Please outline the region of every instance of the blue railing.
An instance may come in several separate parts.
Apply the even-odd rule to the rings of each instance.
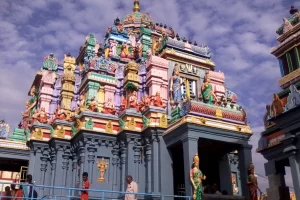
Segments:
[[[4,196],[3,192],[0,192],[0,200],[4,199],[12,199],[37,200],[69,200],[80,199],[80,192],[83,190],[80,188],[69,188],[56,186],[34,185],[24,184],[20,184],[5,182],[0,182],[0,191],[4,191],[5,185],[9,186],[13,184],[17,186],[22,185],[23,189],[25,187],[32,186],[32,194],[29,196],[33,197],[34,190],[36,190],[38,194],[38,198],[28,198],[27,196],[18,198],[9,196]],[[161,194],[145,193],[133,193],[117,191],[103,190],[90,189],[86,190],[84,190],[89,192],[89,199],[105,200],[112,199],[110,200],[124,199],[125,195],[128,194],[136,195],[137,199],[143,199],[146,197],[158,198],[162,200],[191,200],[191,196],[168,195]],[[45,192],[49,192],[45,196]]]

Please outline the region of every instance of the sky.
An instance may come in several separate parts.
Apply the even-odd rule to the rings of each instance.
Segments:
[[[140,0],[141,12],[150,13],[155,22],[166,24],[171,27],[181,36],[209,46],[212,53],[212,59],[216,64],[216,71],[223,71],[225,75],[225,84],[238,95],[238,102],[246,109],[249,122],[253,132],[250,142],[253,146],[253,160],[258,174],[264,175],[264,158],[255,152],[260,134],[263,130],[263,116],[265,112],[265,105],[271,103],[273,93],[280,91],[277,81],[280,77],[279,66],[275,57],[270,54],[271,48],[278,44],[276,33],[277,28],[281,25],[283,17],[288,17],[290,6],[300,7],[300,3],[295,0],[273,0],[269,1],[255,0]],[[107,27],[111,25],[116,17],[122,18],[126,14],[132,12],[133,0],[86,0],[82,1],[68,0],[21,0],[0,0],[0,64],[0,119],[5,119],[10,125],[12,131],[21,119],[21,113],[25,108],[25,102],[29,99],[27,95],[37,70],[41,68],[44,56],[54,53],[57,58],[62,62],[64,54],[70,53],[76,57],[80,47],[85,41],[86,34],[93,33],[98,40],[102,41]],[[267,180],[259,178],[260,187],[264,190],[268,187]],[[292,186],[290,170],[287,170],[286,181],[287,185]]]

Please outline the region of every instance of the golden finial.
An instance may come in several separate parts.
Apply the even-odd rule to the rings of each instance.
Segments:
[[[139,1],[140,0],[135,0],[134,3],[133,12],[140,12]]]

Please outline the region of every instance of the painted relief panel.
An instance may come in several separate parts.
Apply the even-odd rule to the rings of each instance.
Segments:
[[[109,172],[110,162],[109,158],[105,157],[102,157],[98,156],[97,159],[96,163],[97,167],[97,171],[98,171],[97,175],[98,177],[97,182],[104,183],[108,183],[109,181]]]

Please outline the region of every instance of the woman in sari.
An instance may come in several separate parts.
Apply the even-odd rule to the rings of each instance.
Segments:
[[[206,179],[205,174],[204,176],[199,168],[199,158],[197,153],[194,157],[192,169],[190,171],[190,179],[192,183],[193,187],[193,199],[196,200],[203,200],[203,193],[202,180],[204,180]]]
[[[257,178],[254,172],[254,166],[252,162],[249,166],[248,171],[248,178],[247,182],[250,196],[250,200],[257,200],[258,198],[257,191],[258,189],[261,194],[261,190],[258,187],[258,185]]]

